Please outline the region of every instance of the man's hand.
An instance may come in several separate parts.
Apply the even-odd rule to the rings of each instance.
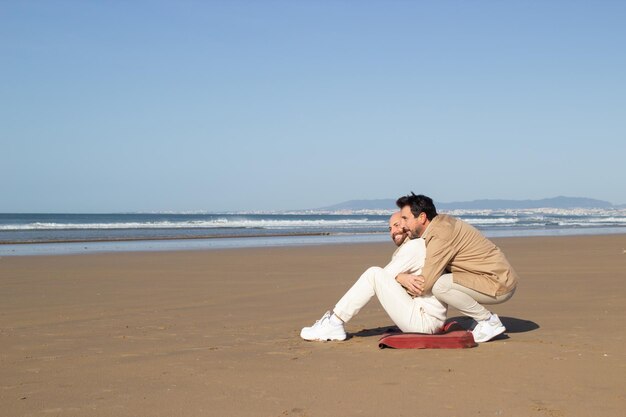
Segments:
[[[410,295],[414,297],[421,296],[424,289],[424,285],[425,279],[422,275],[417,276],[409,274],[400,274],[396,277],[396,281],[402,285],[407,291]]]

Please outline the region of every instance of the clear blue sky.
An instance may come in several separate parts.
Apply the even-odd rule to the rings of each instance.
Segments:
[[[564,195],[596,198],[626,204],[626,1],[166,1],[4,1],[0,2],[0,212],[101,212],[175,210],[259,210],[313,208],[353,199],[395,198],[412,190],[443,202],[488,198],[531,199]]]

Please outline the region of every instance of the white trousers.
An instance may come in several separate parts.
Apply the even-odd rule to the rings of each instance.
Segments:
[[[443,274],[435,283],[432,289],[432,293],[436,298],[450,306],[455,308],[465,315],[471,317],[477,321],[488,320],[491,314],[482,304],[490,305],[503,303],[513,296],[515,289],[505,294],[497,296],[493,296],[482,293],[453,282],[453,274]]]
[[[345,322],[349,321],[356,314],[367,304],[374,295],[378,296],[379,301],[394,323],[404,332],[436,333],[443,325],[444,321],[436,318],[426,313],[425,307],[428,307],[420,297],[413,298],[406,291],[392,276],[379,267],[371,267],[365,271],[357,281],[339,301],[334,308],[334,313]]]

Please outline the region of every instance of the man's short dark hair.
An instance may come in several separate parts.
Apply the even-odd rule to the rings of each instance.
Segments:
[[[415,195],[412,191],[410,195],[409,195],[398,198],[395,204],[401,209],[405,206],[409,205],[412,213],[416,218],[421,212],[425,213],[429,221],[438,215],[434,204],[432,199],[424,195]]]

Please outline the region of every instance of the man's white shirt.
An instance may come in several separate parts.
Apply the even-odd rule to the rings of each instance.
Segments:
[[[426,253],[425,240],[420,238],[412,239],[407,239],[403,244],[396,249],[389,264],[382,269],[395,278],[398,274],[405,273],[415,275],[420,275],[424,264]],[[414,299],[421,303],[426,313],[431,316],[444,321],[446,321],[447,307],[443,304],[431,294],[418,297]]]

